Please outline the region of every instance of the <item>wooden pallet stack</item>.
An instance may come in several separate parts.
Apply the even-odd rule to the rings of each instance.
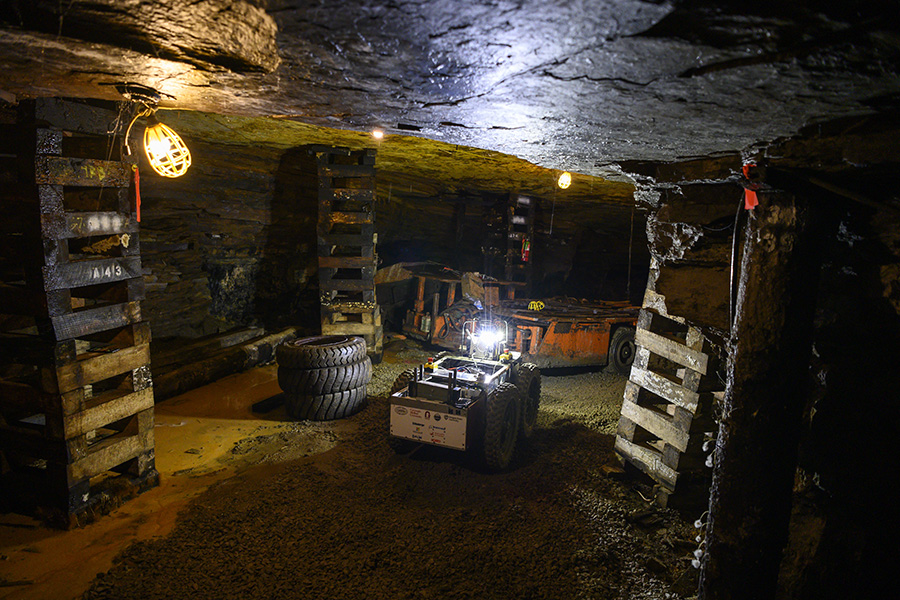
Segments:
[[[535,199],[511,192],[509,199],[507,213],[507,243],[505,269],[505,277],[507,281],[524,284],[526,294],[529,291],[532,277],[532,266],[531,253],[533,249],[534,231]]]
[[[0,259],[0,446],[4,456],[3,479],[5,491],[36,491],[26,501],[63,526],[84,523],[120,504],[125,499],[159,483],[154,461],[154,402],[149,363],[150,326],[142,319],[140,304],[143,294],[139,238],[132,187],[134,158],[121,157],[120,140],[107,134],[117,114],[86,104],[49,98],[21,104],[17,126],[5,126],[3,155],[15,155],[13,168],[5,172],[12,180],[0,193],[4,213]]]
[[[323,335],[339,334],[360,336],[366,340],[368,354],[379,359],[383,350],[383,329],[380,311],[376,301],[374,278],[376,267],[376,235],[374,230],[375,166],[376,151],[372,149],[353,151],[346,148],[313,147],[309,150],[315,153],[318,176],[319,217],[317,230],[322,329]]]
[[[711,359],[706,341],[699,329],[644,308],[639,315],[635,338],[637,350],[625,391],[614,449],[621,459],[649,475],[656,483],[656,502],[665,507],[678,484],[679,490],[693,483],[706,483],[709,471],[704,464],[705,458],[702,447],[705,436],[715,428],[712,413],[714,392],[707,390],[716,386],[712,371]]]

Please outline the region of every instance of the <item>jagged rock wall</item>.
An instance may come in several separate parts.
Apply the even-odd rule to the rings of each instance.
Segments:
[[[161,118],[185,135],[194,160],[186,176],[176,179],[159,178],[142,162],[142,246],[147,295],[144,305],[157,337],[203,335],[240,325],[299,326],[314,331],[319,327],[315,224],[317,216],[317,180],[304,145],[287,146],[276,121],[260,122],[273,137],[245,139],[240,132],[252,130],[245,122],[240,130],[227,129],[217,118],[192,116],[188,125],[167,113]],[[561,295],[597,299],[626,299],[629,261],[632,299],[638,301],[644,289],[648,261],[644,213],[623,204],[630,185],[578,178],[570,191],[557,190],[551,173],[510,157],[417,140],[411,148],[397,149],[387,142],[376,159],[376,229],[381,267],[402,261],[435,261],[462,271],[486,272],[497,278],[505,277],[502,256],[489,252],[492,245],[506,252],[505,212],[511,190],[537,191],[536,235],[530,252],[535,264],[534,295]],[[329,139],[327,132],[293,140],[322,143]],[[332,138],[336,141],[358,144],[368,140]],[[445,155],[443,163],[430,159]]]
[[[315,224],[317,216],[317,183],[314,170],[305,167],[309,159],[304,149],[288,150],[211,145],[195,139],[187,139],[195,160],[186,176],[173,180],[156,176],[142,164],[142,254],[147,293],[144,310],[150,317],[155,336],[198,336],[240,325],[261,325],[270,329],[290,325],[313,328],[319,324]]]
[[[67,3],[45,0],[23,2],[14,0],[5,3],[1,15],[8,20],[30,29],[91,42],[111,43],[165,59],[185,62],[204,69],[223,67],[235,71],[273,71],[280,63],[276,45],[277,27],[273,18],[253,2],[237,0],[82,0]]]
[[[892,455],[893,442],[900,428],[894,398],[899,381],[896,365],[900,357],[900,312],[898,306],[900,263],[900,201],[896,191],[900,154],[886,140],[897,139],[898,120],[889,111],[879,118],[839,120],[808,129],[799,139],[784,140],[760,151],[753,159],[764,166],[768,184],[808,198],[812,209],[833,225],[820,244],[823,264],[817,298],[813,354],[808,372],[796,372],[796,378],[809,378],[789,544],[782,564],[781,591],[784,598],[867,597],[881,590],[891,566],[877,548],[890,542],[896,532],[884,525],[894,518],[881,499],[897,495],[897,482],[875,457]],[[651,307],[686,319],[699,327],[724,351],[729,337],[729,298],[732,231],[744,216],[740,155],[668,165],[631,164],[626,167],[640,182],[636,195],[653,208],[646,228],[653,258],[648,296]],[[775,327],[762,318],[752,325],[759,328]],[[768,314],[764,307],[757,307],[756,315]]]

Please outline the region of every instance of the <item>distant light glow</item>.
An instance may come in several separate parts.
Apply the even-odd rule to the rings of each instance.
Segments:
[[[559,177],[557,182],[560,189],[567,189],[571,185],[572,177],[571,173],[564,171]]]
[[[379,140],[383,138],[384,134],[383,130],[377,128],[372,130],[372,135],[375,139]]]

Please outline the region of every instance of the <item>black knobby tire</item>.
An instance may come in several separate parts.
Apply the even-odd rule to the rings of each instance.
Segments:
[[[415,369],[407,369],[400,373],[393,383],[390,394],[392,395],[397,392],[407,387],[410,381],[414,378],[416,371]]]
[[[293,419],[320,421],[337,419],[352,415],[362,407],[366,398],[366,386],[364,385],[353,389],[329,394],[313,395],[286,393],[285,405],[288,413]]]
[[[388,446],[398,454],[407,454],[415,447],[416,443],[410,440],[394,437],[388,437]],[[390,393],[391,395],[407,387],[410,381],[414,378],[416,369],[407,369],[399,374],[392,385]]]
[[[487,397],[487,406],[485,420],[485,429],[483,449],[485,463],[491,470],[502,470],[508,466],[514,453],[519,430],[519,423],[521,419],[521,402],[518,388],[512,383],[502,383]]]
[[[349,365],[316,369],[295,369],[279,366],[277,372],[278,382],[282,390],[290,393],[310,395],[319,395],[343,391],[359,387],[368,383],[371,378],[372,366],[370,359],[366,357],[365,359]]]
[[[525,438],[529,438],[532,434],[537,418],[541,392],[541,377],[539,368],[533,363],[522,363],[516,367],[514,382],[519,391],[522,402],[522,415],[520,422],[519,434]]]
[[[609,365],[617,372],[624,375],[628,375],[636,354],[635,331],[632,327],[621,327],[616,329],[611,338],[609,352]]]
[[[279,366],[295,369],[312,369],[325,368],[351,364],[361,361],[366,355],[366,345],[364,339],[358,337],[333,335],[334,336],[317,336],[294,340],[283,343],[276,348],[276,359]]]

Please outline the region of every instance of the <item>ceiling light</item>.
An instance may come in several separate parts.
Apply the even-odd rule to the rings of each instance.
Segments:
[[[191,153],[179,135],[170,128],[156,119],[155,114],[151,114],[148,118],[148,122],[143,137],[144,147],[149,163],[155,172],[165,177],[173,178],[182,176],[191,165]]]
[[[560,189],[567,189],[571,184],[572,178],[571,173],[564,171],[559,177],[557,183]]]
[[[127,99],[139,105],[125,132],[124,140],[126,156],[132,155],[129,140],[131,130],[135,122],[142,117],[148,118],[143,137],[144,148],[149,163],[153,170],[161,176],[173,178],[182,176],[191,165],[191,154],[181,137],[169,127],[159,122],[156,116],[157,109],[162,93],[138,83],[125,82],[116,85],[116,89]],[[175,98],[167,94],[171,98]]]
[[[384,131],[380,129],[377,128],[372,130],[372,135],[375,139],[379,140],[383,138],[384,136]]]

